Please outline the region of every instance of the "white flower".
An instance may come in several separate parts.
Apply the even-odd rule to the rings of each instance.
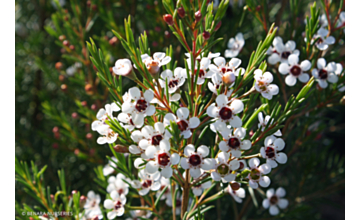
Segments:
[[[118,173],[116,177],[114,176],[109,177],[108,182],[109,184],[106,189],[108,193],[115,191],[120,195],[124,194],[125,196],[128,194],[129,190],[128,188],[129,188],[128,184],[122,180],[130,181],[130,179],[126,178],[123,174],[119,173]]]
[[[247,178],[249,179],[249,186],[253,188],[254,189],[258,188],[259,183],[261,187],[267,187],[269,186],[271,182],[269,177],[267,176],[262,176],[268,174],[271,170],[271,166],[267,164],[262,164],[260,167],[260,160],[257,158],[253,158],[249,160],[250,173],[249,173]]]
[[[336,75],[341,76],[345,75],[344,74],[343,71],[343,67],[339,62],[338,64],[337,62],[336,67],[335,71],[334,71]]]
[[[220,55],[219,51],[218,53],[215,53],[209,52],[207,58],[211,60],[213,58],[219,57]],[[198,62],[201,58],[201,57],[205,57],[203,52],[202,54],[201,52],[201,56],[199,54],[196,58],[196,59]],[[187,58],[191,58],[190,54],[189,53],[185,53],[185,55]]]
[[[101,201],[100,195],[99,194],[95,194],[92,190],[87,193],[87,195],[86,202],[84,206],[85,212],[85,218],[87,219],[91,219],[95,217],[98,217],[98,219],[102,219],[103,218],[101,210],[99,204]]]
[[[149,158],[154,158],[155,153],[160,149],[167,151],[171,150],[170,149],[170,146],[169,137],[165,135],[165,128],[163,123],[159,122],[158,122],[154,124],[154,128],[151,126],[147,125],[142,128],[141,132],[144,139],[140,140],[139,143],[139,147],[144,150],[145,150],[145,155]]]
[[[247,140],[243,140],[243,139],[246,135],[246,130],[243,128],[236,128],[232,135],[232,130],[228,129],[226,129],[220,133],[222,134],[224,140],[219,143],[219,149],[224,152],[230,152],[232,156],[239,158],[241,155],[241,150],[247,150],[251,148],[251,141]]]
[[[97,143],[100,144],[104,144],[108,143],[109,144],[113,143],[117,140],[118,134],[119,133],[116,133],[112,130],[110,128],[102,127],[99,131],[98,129],[99,134],[104,136],[100,136],[97,140]]]
[[[221,57],[218,57],[213,60],[215,64],[210,64],[209,68],[214,72],[222,77],[222,81],[230,87],[232,87],[233,83],[235,80],[235,76],[239,76],[240,70],[242,74],[244,72],[245,72],[243,68],[237,68],[241,65],[241,60],[237,58],[232,58],[227,64],[225,58]]]
[[[244,46],[245,45],[245,41],[242,33],[240,32],[234,37],[236,38],[230,38],[228,43],[227,45],[229,49],[226,49],[224,54],[226,58],[232,58],[237,56]]]
[[[265,209],[267,209],[270,207],[269,211],[271,215],[275,215],[279,214],[279,208],[281,209],[285,209],[288,205],[288,200],[282,198],[285,196],[286,192],[282,187],[279,187],[276,191],[272,188],[268,190],[267,189],[266,196],[267,198],[263,200],[262,204]]]
[[[190,174],[193,178],[197,178],[201,175],[201,171],[200,168],[204,170],[210,170],[214,165],[214,160],[210,158],[203,159],[207,156],[209,155],[209,149],[207,146],[203,145],[199,146],[195,151],[195,149],[194,145],[190,144],[185,147],[184,152],[184,153],[186,157],[181,158],[180,163],[182,168],[186,170],[186,169],[190,169]]]
[[[345,12],[343,12],[345,11],[341,12],[339,18],[337,22],[337,28],[344,27],[344,34],[345,32]]]
[[[95,120],[91,125],[91,129],[94,131],[98,131],[102,129],[102,127],[110,128],[109,127],[109,125],[104,122],[110,118],[113,119],[113,112],[115,112],[120,111],[120,110],[119,106],[115,103],[111,103],[113,104],[107,104],[105,105],[105,109],[103,108],[99,109],[98,114],[97,112],[96,118],[99,120]]]
[[[269,51],[268,49],[267,54],[271,55],[268,58],[268,62],[272,65],[274,65],[279,62],[283,63],[287,63],[288,61],[288,57],[293,54],[298,55],[300,54],[299,50],[296,49],[296,44],[294,41],[290,40],[285,44],[283,42],[282,38],[278,36],[273,40],[273,46],[270,46]]]
[[[242,122],[240,118],[236,114],[240,113],[243,109],[244,106],[241,100],[236,99],[232,101],[230,105],[228,105],[228,99],[226,95],[222,94],[218,96],[217,95],[216,102],[217,106],[215,106],[215,102],[208,107],[206,111],[209,116],[214,118],[217,120],[214,124],[215,129],[220,132],[226,128],[226,123],[229,122],[231,126],[235,128],[239,128],[242,126]]]
[[[200,64],[200,68],[201,69],[197,70],[198,65],[198,61],[196,60],[195,62],[194,73],[195,71],[194,75],[198,74],[197,85],[202,85],[205,81],[206,78],[211,78],[215,73],[211,70],[209,70],[209,67],[211,62],[209,58],[205,57],[201,59]],[[190,57],[187,61],[189,68],[190,70],[191,68],[191,61]],[[199,72],[199,73],[196,72],[200,71]],[[195,76],[194,79],[195,81]],[[185,73],[186,75],[186,72]]]
[[[160,189],[156,192],[156,197],[159,197],[164,188],[167,187],[167,188],[161,197],[160,200],[162,200],[166,199],[167,201],[169,198],[171,202],[171,186],[170,179],[168,178],[161,177],[160,181],[161,185]],[[177,187],[177,185],[174,186]]]
[[[240,165],[240,164],[237,160],[233,160],[229,161],[229,154],[224,152],[220,152],[217,156],[216,161],[214,168],[215,170],[211,172],[211,177],[212,177],[214,181],[218,181],[222,180],[222,182],[230,182],[235,180],[236,174],[232,173],[232,171],[234,171],[238,169]]]
[[[161,176],[160,172],[156,172],[153,174],[149,174],[144,171],[146,170],[140,170],[138,174],[141,181],[135,180],[133,182],[133,187],[137,189],[141,189],[139,191],[139,195],[142,196],[147,195],[150,190],[154,191],[158,191],[161,187],[160,181],[159,181]]]
[[[107,213],[107,218],[109,219],[113,219],[115,218],[123,215],[125,211],[124,207],[126,203],[126,198],[124,194],[120,195],[115,191],[112,191],[110,195],[111,199],[106,199],[104,202],[104,206],[106,209],[110,209],[111,211]]]
[[[165,53],[161,52],[157,52],[153,54],[153,58],[146,54],[141,55],[141,58],[149,72],[153,75],[159,72],[161,66],[163,66],[167,64],[171,61],[171,57],[167,56],[166,55]]]
[[[331,45],[335,43],[335,38],[332,36],[327,36],[329,31],[324,28],[321,27],[318,31],[316,35],[315,34],[311,42],[312,43],[316,40],[316,42],[315,44],[318,49],[322,51],[328,49],[329,45]],[[319,39],[317,40],[315,39]]]
[[[242,199],[246,197],[245,196],[246,194],[244,189],[240,187],[240,183],[235,182],[231,182],[226,189],[226,190],[234,199],[237,203],[242,203]],[[234,190],[232,185],[238,185],[238,187],[235,187],[239,189]]]
[[[261,131],[264,131],[266,126],[269,122],[270,118],[271,120],[270,123],[269,127],[272,123],[273,124],[274,119],[271,119],[272,118],[268,115],[264,117],[266,118],[264,120],[263,114],[261,111],[258,115],[259,125],[258,123],[258,128],[262,127],[261,128]],[[272,135],[278,136],[282,136],[282,134],[280,130],[280,129],[277,131]]]
[[[323,58],[321,58],[317,60],[317,70],[315,67],[312,71],[312,74],[317,80],[321,88],[327,88],[328,84],[327,81],[329,81],[331,83],[336,83],[338,80],[338,76],[334,73],[337,67],[336,66],[335,62],[331,62],[326,65],[326,60]]]
[[[136,126],[136,128],[141,128],[143,125],[143,123],[135,125],[133,122],[132,117],[130,114],[122,113],[120,113],[117,118],[120,122],[123,122],[120,123],[122,127],[129,130],[130,131],[134,130]],[[121,124],[124,123],[126,124]]]
[[[260,92],[263,97],[270,100],[272,99],[273,95],[277,95],[279,93],[279,89],[277,85],[273,84],[269,84],[273,81],[273,77],[271,73],[269,72],[265,72],[264,75],[261,69],[258,69],[254,71],[255,85],[255,89],[259,92]]]
[[[214,94],[218,95],[217,89],[219,89],[221,84],[222,84],[222,78],[220,74],[213,74],[211,78],[211,81],[213,82],[208,82],[208,86],[209,90],[213,92]],[[228,90],[225,95],[229,98],[231,95],[233,91],[233,89],[228,89]]]
[[[169,94],[171,94],[175,92],[184,84],[185,80],[187,77],[186,71],[184,68],[178,67],[176,69],[175,67],[174,73],[170,70],[168,69],[162,72],[161,75],[161,79],[159,79],[159,81],[161,88],[165,88],[167,85]],[[166,78],[168,83],[166,86]]]
[[[114,73],[118,75],[127,76],[131,73],[132,69],[132,65],[130,60],[128,59],[120,59],[116,61],[115,65],[112,69]]]
[[[166,178],[170,178],[172,175],[173,171],[171,167],[171,165],[175,165],[179,163],[180,157],[177,153],[170,154],[169,152],[163,149],[162,150],[160,145],[160,149],[156,149],[156,151],[154,154],[155,161],[151,160],[146,165],[145,171],[150,174],[157,172],[160,167],[161,169],[161,175]]]
[[[305,83],[309,80],[309,76],[307,73],[303,73],[311,68],[311,64],[310,61],[306,60],[302,61],[300,65],[298,64],[299,60],[299,58],[297,55],[293,54],[294,55],[290,55],[288,59],[288,63],[281,63],[279,67],[279,72],[284,75],[289,74],[285,79],[285,83],[289,86],[294,86],[296,83],[298,78],[301,82]]]
[[[104,176],[108,176],[109,175],[115,171],[113,167],[116,167],[116,164],[112,161],[118,162],[117,161],[116,157],[112,156],[114,157],[111,157],[113,161],[110,160],[109,160],[108,164],[105,165],[103,169],[103,174]]]
[[[192,133],[190,129],[193,129],[199,126],[200,122],[199,118],[195,117],[191,117],[188,121],[189,113],[189,112],[188,108],[182,107],[176,111],[177,118],[174,114],[170,113],[166,114],[164,118],[164,126],[166,127],[170,125],[170,121],[173,121],[177,123],[178,127],[185,139],[187,139],[191,137]]]
[[[147,210],[132,210],[130,211],[131,219],[130,217],[125,219],[126,220],[139,220],[139,217],[141,217],[141,219],[150,219],[150,218],[152,214],[152,212]]]
[[[287,161],[287,155],[282,152],[278,152],[280,151],[285,147],[285,143],[282,138],[277,138],[273,136],[268,136],[270,137],[265,138],[264,145],[264,147],[261,147],[260,152],[262,157],[266,159],[266,163],[270,165],[272,169],[273,168],[277,167],[277,162],[281,164],[285,164]]]
[[[150,116],[154,114],[156,110],[154,106],[150,105],[150,101],[154,98],[154,93],[150,90],[145,91],[143,95],[142,95],[140,90],[136,87],[134,87],[129,89],[129,94],[131,98],[135,102],[124,102],[122,106],[122,109],[123,113],[131,114],[132,123],[137,126],[143,125],[144,121],[144,117],[146,116]]]
[[[144,159],[148,159],[148,158],[145,153],[145,150],[141,148],[140,149],[139,143],[144,137],[140,130],[136,130],[131,133],[131,139],[138,145],[134,145],[134,144],[129,146],[129,152],[136,155],[141,154],[141,157]]]

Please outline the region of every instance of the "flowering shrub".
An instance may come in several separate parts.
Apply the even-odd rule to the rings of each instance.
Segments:
[[[336,7],[340,8],[335,18],[329,16],[330,2],[322,1],[328,19],[323,18],[315,3],[310,8],[311,16],[307,16],[303,37],[292,36],[284,41],[278,27],[269,23],[264,10],[252,1],[246,1],[245,9],[255,16],[267,33],[262,40],[248,48],[246,33],[239,33],[229,39],[227,47],[220,50],[213,49],[224,39],[215,37],[229,6],[228,0],[215,4],[209,1],[179,1],[163,0],[162,4],[166,12],[162,18],[178,41],[161,50],[153,50],[148,41],[148,35],[144,31],[136,41],[130,15],[121,28],[112,28],[113,42],[121,42],[115,48],[127,52],[123,56],[110,59],[110,52],[100,43],[96,43],[96,38],[81,42],[81,55],[71,52],[71,45],[66,39],[74,33],[58,36],[61,31],[55,16],[53,20],[55,29],[47,25],[47,31],[61,40],[63,48],[71,54],[64,56],[83,63],[90,72],[91,65],[97,76],[87,75],[86,93],[105,104],[97,110],[96,116],[81,102],[77,102],[86,123],[96,135],[97,140],[90,139],[99,148],[109,147],[112,155],[107,155],[108,163],[104,162],[95,169],[97,188],[89,191],[86,196],[75,190],[69,195],[69,188],[65,179],[66,174],[64,170],[59,171],[60,186],[54,195],[41,184],[46,166],[39,171],[32,163],[32,177],[26,163],[16,161],[17,180],[26,186],[27,191],[42,205],[41,210],[48,212],[38,217],[44,219],[114,219],[119,218],[137,219],[201,219],[215,207],[212,203],[229,193],[237,203],[242,203],[244,199],[251,198],[255,206],[259,208],[255,192],[263,198],[262,206],[272,215],[278,215],[289,206],[289,200],[286,196],[284,181],[273,177],[273,173],[279,173],[296,150],[303,143],[288,144],[284,136],[296,138],[297,124],[289,124],[295,120],[308,120],[306,127],[299,126],[299,130],[308,129],[309,133],[321,128],[315,123],[318,119],[311,113],[323,107],[330,107],[344,98],[345,75],[343,63],[327,51],[335,45],[341,47],[340,42],[345,24],[345,15],[341,13],[342,3]],[[81,142],[68,124],[62,121],[73,141],[78,141],[86,150],[87,143]],[[56,111],[45,103],[44,108],[51,117],[56,118]],[[245,49],[252,52],[244,61],[239,58]],[[73,65],[65,72],[71,77],[78,65]],[[103,100],[101,91],[110,95],[111,101]],[[31,207],[25,205],[17,209],[31,211]],[[298,1],[291,1],[291,8],[298,7]],[[306,159],[297,161],[301,165],[306,166]],[[74,6],[75,15],[80,16],[80,11]],[[180,50],[180,45],[186,53],[174,53]],[[69,214],[53,214],[64,210]],[[301,41],[294,42],[294,37],[300,37]],[[101,16],[106,16],[106,12],[100,10]],[[277,189],[266,189],[271,185]],[[237,218],[244,215],[242,210]],[[328,21],[325,26],[321,21]],[[285,219],[292,218],[285,214]]]

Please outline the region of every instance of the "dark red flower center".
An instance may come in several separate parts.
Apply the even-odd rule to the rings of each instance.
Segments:
[[[229,120],[232,116],[232,111],[231,109],[227,107],[223,107],[220,111],[219,114],[221,118],[221,119],[225,120]]]
[[[142,183],[142,187],[145,188],[147,188],[151,186],[152,185],[152,181],[150,180],[146,180]]]
[[[234,138],[230,138],[228,142],[229,147],[233,148],[234,149],[238,148],[239,146],[240,148],[240,142],[238,138],[236,138],[232,137]]]
[[[223,67],[222,66],[221,71],[223,74],[227,72],[232,72],[233,70],[231,68]]]
[[[271,159],[275,157],[275,149],[272,147],[266,147],[265,153],[268,158]]]
[[[205,75],[205,73],[203,69],[200,69],[199,71],[199,75],[197,75],[201,78],[203,78]],[[199,70],[195,70],[196,75],[197,73],[197,71]]]
[[[162,135],[156,135],[152,137],[152,143],[151,141],[152,145],[156,145],[155,146],[159,145],[161,140],[163,139]]]
[[[178,122],[177,123],[177,124],[180,130],[182,131],[186,131],[188,127],[188,123],[186,121],[182,120]]]
[[[269,199],[271,205],[276,205],[278,202],[278,197],[274,195],[274,196],[271,197],[270,200]]]
[[[120,201],[117,201],[114,206],[115,211],[116,210],[120,209],[122,205]]]
[[[124,193],[123,189],[119,189],[118,192],[119,196],[120,195]]]
[[[197,166],[201,164],[201,157],[199,155],[195,154],[191,155],[189,159],[189,163],[193,166]]]
[[[246,165],[242,162],[239,162],[240,164],[239,168],[240,170],[244,168],[245,166]]]
[[[299,67],[301,66],[295,65],[290,69],[290,73],[295,76],[299,76],[302,72],[301,68]]]
[[[159,165],[163,166],[167,166],[169,164],[170,160],[170,158],[168,154],[164,152],[165,153],[162,153],[158,154],[158,161]]]
[[[143,99],[139,99],[136,104],[135,107],[138,112],[142,112],[146,110],[148,106],[147,102]]]
[[[328,77],[328,72],[326,70],[322,69],[319,71],[319,75],[320,79],[327,79]]]
[[[131,118],[130,117],[129,123],[134,126],[135,126]]]
[[[288,51],[284,51],[283,53],[282,51],[281,57],[284,59],[288,59],[288,58],[291,54],[292,53]]]
[[[173,88],[177,86],[179,82],[176,78],[175,80],[170,80],[168,84],[169,88]]]

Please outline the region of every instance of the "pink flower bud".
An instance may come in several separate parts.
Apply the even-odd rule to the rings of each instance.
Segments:
[[[224,84],[229,86],[230,85],[234,82],[235,82],[235,80],[236,78],[234,73],[232,72],[226,72],[222,77],[222,79],[224,83]]]
[[[164,21],[169,25],[170,25],[170,26],[174,24],[173,18],[172,15],[168,14],[165,14],[163,17]]]
[[[204,40],[208,40],[210,37],[210,33],[206,31],[205,32],[204,30],[203,35]]]
[[[195,18],[196,22],[200,21],[202,17],[202,15],[200,11],[196,11],[198,12],[195,12]]]
[[[178,13],[181,18],[183,18],[185,15],[185,11],[183,7],[179,7],[181,8],[178,8]]]

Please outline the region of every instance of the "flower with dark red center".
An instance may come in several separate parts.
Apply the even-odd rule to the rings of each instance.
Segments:
[[[180,157],[177,153],[170,154],[169,152],[161,148],[163,147],[161,145],[155,154],[155,161],[152,160],[147,163],[145,168],[146,172],[151,174],[157,172],[160,167],[161,169],[161,175],[165,178],[169,178],[171,177],[173,172],[171,166],[171,165],[175,165],[179,163]]]
[[[157,158],[158,156],[158,159],[159,165],[163,166],[167,166],[169,164],[170,160],[170,157],[167,153],[163,152],[165,153],[158,154]]]
[[[221,133],[223,137],[224,140],[219,143],[219,147],[221,151],[226,152],[230,152],[232,156],[239,158],[241,155],[241,150],[247,150],[251,148],[251,141],[242,139],[246,137],[246,130],[243,128],[237,128],[233,131],[230,129],[224,129]]]
[[[332,83],[336,83],[338,81],[338,77],[336,73],[337,71],[337,66],[339,66],[340,72],[342,71],[342,66],[337,65],[336,64],[335,62],[331,62],[327,64],[326,65],[326,60],[323,58],[321,58],[317,60],[317,68],[315,68],[312,70],[312,74],[314,77],[318,82],[318,84],[322,89],[327,88],[328,84],[328,82]]]
[[[289,86],[294,86],[296,83],[299,78],[300,82],[306,83],[310,79],[309,74],[305,73],[307,71],[311,68],[311,64],[310,61],[306,60],[302,61],[299,66],[299,56],[296,54],[291,54],[288,58],[287,62],[284,62],[280,64],[278,69],[280,73],[284,75],[289,74],[285,79],[285,83]]]
[[[135,105],[136,110],[139,112],[143,112],[147,109],[148,105],[148,104],[144,99],[141,99],[137,100],[137,101]]]
[[[104,202],[104,206],[106,209],[110,209],[111,211],[107,213],[107,218],[109,219],[113,219],[118,216],[122,216],[123,215],[125,211],[124,206],[126,202],[126,198],[124,194],[120,195],[115,191],[114,191],[110,193],[110,195],[111,199],[106,199]],[[99,214],[101,214],[101,209],[100,212]]]
[[[193,178],[197,178],[201,175],[201,171],[200,168],[204,170],[209,170],[213,167],[214,163],[213,159],[208,158],[204,159],[204,157],[208,156],[209,152],[209,148],[207,146],[203,145],[199,146],[195,152],[195,147],[190,144],[185,147],[184,152],[184,153],[186,157],[181,158],[180,164],[183,169],[190,169],[190,174]]]
[[[141,57],[142,61],[145,65],[150,74],[154,76],[158,76],[156,75],[159,71],[161,66],[165,65],[171,61],[171,58],[164,53],[160,52],[157,52],[153,54],[153,58],[151,57],[147,54],[142,54]]]
[[[174,21],[172,15],[169,14],[165,14],[163,17],[164,21],[169,25],[170,25],[170,26],[174,24]]]
[[[178,109],[176,113],[177,114],[177,118],[174,114],[170,113],[166,114],[164,118],[164,124],[165,126],[169,126],[171,121],[176,122],[180,131],[181,131],[181,135],[186,139],[191,137],[192,133],[190,129],[196,128],[200,123],[200,121],[197,117],[193,117],[188,120],[189,115],[189,111],[187,108],[183,107],[182,107]]]
[[[184,68],[178,67],[174,69],[174,75],[172,71],[168,69],[164,71],[161,73],[161,77],[159,80],[160,86],[163,88],[168,87],[168,90],[169,94],[173,94],[174,93],[184,84],[185,80],[187,77],[186,71]],[[167,80],[167,85],[166,83]]]
[[[279,214],[279,208],[281,209],[285,209],[288,205],[288,200],[283,198],[284,197],[286,193],[284,189],[281,187],[279,187],[276,191],[272,188],[267,190],[266,194],[266,198],[263,200],[262,204],[265,209],[268,209],[269,207],[269,213],[274,216]]]
[[[242,33],[239,32],[234,38],[230,38],[229,41],[227,45],[229,49],[226,49],[224,55],[227,58],[232,58],[238,56],[238,55],[241,51],[243,48],[245,44],[245,41]]]
[[[291,52],[287,51],[285,51],[281,53],[281,58],[284,59],[288,59],[288,58],[291,54]]]
[[[278,63],[279,62],[284,63],[288,63],[288,57],[293,54],[298,55],[300,54],[299,50],[296,49],[296,45],[295,41],[290,40],[288,41],[284,44],[282,38],[278,36],[274,38],[273,42],[268,51],[267,54],[270,55],[268,59],[269,64],[274,65]]]
[[[242,199],[245,198],[245,191],[244,189],[239,186],[241,186],[240,183],[236,182],[231,182],[226,189],[227,192],[233,197],[236,202],[241,203],[242,203]]]
[[[214,170],[211,174],[211,176],[215,181],[219,181],[221,180],[224,182],[230,182],[235,180],[236,174],[232,173],[232,171],[236,170],[239,168],[239,164],[237,160],[229,160],[229,154],[224,152],[220,152],[217,156],[215,165]]]
[[[273,168],[277,167],[277,162],[281,164],[282,164],[286,163],[287,159],[287,157],[285,153],[279,151],[283,149],[285,145],[285,143],[281,138],[277,138],[274,136],[270,136],[266,138],[264,142],[265,146],[260,149],[260,152],[262,157],[267,159],[266,162]]]

